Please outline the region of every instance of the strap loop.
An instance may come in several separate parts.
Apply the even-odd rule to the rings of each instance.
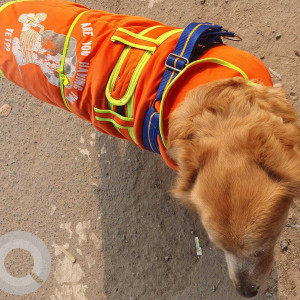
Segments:
[[[66,75],[64,74],[62,69],[58,69],[57,71],[59,75],[60,79],[64,86],[67,86],[69,83],[69,81]]]
[[[166,60],[165,65],[166,67],[175,71],[178,72],[182,71],[189,63],[189,60],[186,58],[178,55],[174,53],[170,53]]]

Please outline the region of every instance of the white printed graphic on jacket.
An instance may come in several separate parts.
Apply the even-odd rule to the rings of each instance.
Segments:
[[[51,30],[45,30],[44,26],[39,24],[47,19],[47,13],[40,13],[36,14],[32,13],[27,14],[23,14],[18,18],[19,22],[23,23],[22,33],[21,33],[20,38],[14,37],[12,43],[12,51],[19,66],[20,73],[22,78],[22,73],[20,67],[27,64],[34,64],[38,65],[51,84],[59,87],[60,85],[59,75],[57,71],[61,67],[61,63],[64,45],[66,39],[65,35],[58,34]],[[70,79],[75,75],[76,65],[77,60],[76,53],[76,40],[71,36],[69,44],[64,66],[64,73],[69,80],[69,84],[65,87],[71,88],[71,83]]]

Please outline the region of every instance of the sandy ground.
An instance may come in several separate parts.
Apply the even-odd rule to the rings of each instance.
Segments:
[[[196,215],[176,203],[167,193],[175,174],[165,166],[160,157],[143,151],[126,142],[117,140],[96,132],[92,126],[61,110],[38,101],[4,79],[0,79],[0,107],[7,102],[13,107],[9,116],[0,118],[0,138],[1,186],[0,235],[16,230],[28,231],[40,237],[48,247],[53,262],[49,278],[36,292],[25,296],[13,296],[0,291],[0,299],[49,299],[54,300],[89,299],[221,299],[227,300],[240,299],[229,280],[223,254],[210,243]],[[193,21],[208,21],[219,23],[243,37],[243,41],[235,45],[252,53],[264,60],[265,64],[280,74],[282,81],[274,76],[274,82],[283,84],[296,109],[300,112],[300,59],[293,51],[299,51],[300,2],[296,0],[284,1],[241,0],[215,1],[142,0],[88,1],[76,1],[91,7],[118,13],[139,15],[159,20],[171,25],[184,26]],[[277,269],[255,299],[300,299],[300,270],[299,207],[296,202],[290,214],[289,219],[281,240],[288,240],[288,251],[282,252],[279,244],[276,249],[279,258]],[[14,250],[6,257],[5,266],[13,276],[20,277],[29,274],[34,262],[29,253],[23,250]],[[202,257],[197,257],[194,245],[194,236],[200,237],[204,252]],[[70,254],[77,260],[73,264]],[[9,1],[0,1],[1,5]]]

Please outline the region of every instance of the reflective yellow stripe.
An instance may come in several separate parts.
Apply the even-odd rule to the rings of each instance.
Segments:
[[[132,76],[127,89],[124,95],[121,99],[115,99],[111,96],[111,92],[114,87],[118,77],[118,75],[125,60],[131,48],[127,46],[123,51],[109,79],[108,83],[106,87],[106,96],[110,105],[111,110],[113,105],[118,106],[123,106],[127,104],[131,99],[131,98],[134,93],[136,86],[138,80],[143,69],[145,65],[151,57],[152,53],[146,52],[144,54],[140,60]],[[182,31],[182,29],[176,29],[169,32],[163,33],[160,37],[156,39],[157,44],[159,45],[168,38],[173,35],[177,33]],[[144,32],[150,32],[149,28]],[[157,28],[155,25],[152,29]],[[143,30],[140,34],[144,34]]]
[[[124,96],[119,100],[114,99],[111,95],[110,91],[113,87],[120,71],[114,72],[111,74],[115,76],[115,80],[111,80],[112,76],[109,80],[110,86],[110,90],[108,84],[106,90],[106,95],[108,102],[109,108],[113,110],[113,106],[122,106],[127,104],[127,116],[133,117],[134,93],[138,80],[143,69],[145,65],[151,57],[151,52],[145,52],[139,62],[132,76],[127,90],[126,91]],[[133,129],[128,129],[131,137],[133,141],[137,144],[136,140],[134,136]],[[124,59],[128,53],[125,53],[125,50],[131,51],[129,46],[128,49],[125,48],[122,54],[125,54]],[[121,69],[123,62],[119,66],[115,66],[116,69]]]
[[[153,30],[154,29],[159,28],[164,26],[162,25],[155,25],[157,26],[150,27],[144,30],[139,34],[144,35],[149,32]]]
[[[151,148],[153,152],[155,152],[152,146],[152,144],[150,138],[150,134],[149,136],[151,123],[153,116],[158,112],[154,112],[151,116],[149,121],[148,128],[148,141]]]
[[[131,118],[133,121],[134,107],[134,96],[133,96],[131,101],[128,102],[127,107],[127,117]],[[129,128],[128,131],[132,140],[137,144],[137,142],[134,135],[134,131],[133,128]]]
[[[119,129],[126,129],[128,130],[131,137],[134,142],[135,143],[137,144],[136,140],[134,136],[133,129],[132,127],[127,127],[117,124],[114,120],[106,118],[95,117],[96,120],[101,121],[107,121],[113,123],[114,126],[116,130],[120,133]],[[102,110],[94,107],[94,111],[98,113],[108,113],[112,114],[125,121],[128,121],[133,122],[133,118],[129,117],[125,117],[111,110]]]
[[[114,111],[110,110],[105,110],[99,109],[94,107],[94,111],[98,113],[109,113],[114,115],[121,119],[121,120],[128,121],[132,122],[133,120],[133,118],[127,117],[125,117],[119,114]]]
[[[0,69],[0,75],[6,79],[6,78],[2,71]]]
[[[257,86],[260,84],[250,81],[248,81],[247,84],[253,86]]]
[[[17,1],[11,1],[6,3],[0,7],[0,11],[1,13],[4,9],[12,4],[17,3]],[[30,0],[26,0],[28,1]]]
[[[2,12],[2,10],[3,10],[7,7],[15,3],[22,2],[31,1],[33,0],[14,0],[16,1],[11,1],[4,4],[0,7],[0,12]],[[43,0],[35,0],[38,1],[45,1]]]
[[[128,127],[128,131],[130,135],[130,136],[134,142],[136,145],[137,143],[136,139],[134,135],[134,130],[131,126],[129,129]]]
[[[111,76],[107,85],[106,90],[106,96],[110,104],[117,106],[122,106],[127,104],[130,100],[133,95],[139,78],[142,70],[145,65],[150,58],[151,57],[151,53],[147,52],[145,52],[137,65],[131,78],[127,89],[124,95],[121,99],[116,99],[111,96],[111,92],[115,84],[118,75],[124,61],[126,57],[130,50],[130,48],[124,50],[122,54],[123,54],[125,50],[129,51],[125,53],[124,57],[120,56],[121,59],[118,61],[112,74],[115,78]],[[118,70],[118,72],[116,71],[114,70]]]
[[[240,73],[245,80],[250,84],[256,84],[252,82],[250,82],[248,77],[246,73],[243,70],[236,66],[226,61],[216,58],[204,58],[206,59],[201,59],[194,62],[190,64],[181,72],[178,75],[170,84],[170,85],[166,87],[165,91],[164,91],[161,103],[160,108],[159,128],[163,144],[166,148],[166,142],[163,131],[163,108],[164,102],[167,96],[170,89],[176,82],[185,72],[187,70],[197,64],[205,63],[209,62],[210,63],[214,63],[234,70]]]
[[[60,79],[60,86],[62,98],[65,105],[68,109],[70,112],[71,110],[66,100],[64,92],[64,86],[67,85],[68,85],[69,81],[65,74],[64,73],[64,66],[67,52],[72,32],[75,26],[78,21],[82,16],[82,15],[86,13],[88,11],[84,11],[77,16],[70,27],[68,32],[67,35],[64,45],[63,53],[61,63],[61,68],[56,71],[58,72]]]
[[[148,49],[142,49],[143,46],[140,45],[136,45],[116,36],[113,36],[112,40],[118,40],[122,42],[127,45],[120,56],[112,72],[107,84],[106,89],[106,97],[108,101],[108,106],[112,112],[115,105],[116,106],[122,106],[127,105],[127,117],[133,119],[134,109],[134,94],[136,86],[144,67],[150,58],[153,53],[156,49],[155,47],[149,47],[145,46],[143,47]],[[145,51],[134,71],[131,78],[127,89],[124,95],[121,99],[115,99],[111,96],[111,92],[115,85],[119,74],[123,64],[127,56],[131,49],[131,47],[139,48]],[[138,35],[131,32],[122,28],[117,29],[122,32],[124,32],[134,37],[153,42],[159,46],[167,39],[173,35],[183,31],[183,29],[175,29],[164,33],[156,39],[152,39],[142,36],[145,34],[156,28],[162,27],[162,25],[158,25],[146,29],[139,33]],[[128,131],[133,141],[137,144],[133,128],[127,127]],[[120,127],[116,122],[111,122],[115,127],[117,131]]]
[[[115,85],[118,75],[125,60],[131,48],[130,47],[126,47],[123,51],[118,60],[114,68],[106,86],[106,97],[109,103],[109,107],[112,109],[114,105],[118,106],[122,106],[126,104],[129,101],[132,94],[132,87],[131,83],[132,81],[132,77],[124,96],[119,100],[115,99],[111,96],[111,92],[113,89]]]
[[[124,126],[120,125],[113,120],[114,119],[105,118],[101,118],[96,116],[95,119],[99,121],[105,121],[113,123],[115,127],[122,129],[128,129],[132,127]]]
[[[117,36],[113,36],[111,39],[111,41],[115,42],[116,41],[122,42],[122,43],[131,47],[143,50],[154,52],[156,49],[156,47],[153,47],[139,44],[133,43],[122,38]]]
[[[144,32],[137,34],[123,28],[119,28],[116,30],[124,33],[125,33],[134,38],[146,41],[151,42],[155,44],[158,42],[154,39],[147,37],[146,37],[141,34],[145,34]],[[153,30],[153,27],[152,28]]]
[[[179,33],[183,31],[183,29],[175,29],[170,31],[169,31],[163,34],[159,37],[157,39],[158,45],[162,44],[164,41],[173,35],[177,33]]]
[[[123,51],[119,58],[117,63],[115,66],[107,84],[106,89],[106,97],[108,101],[108,106],[113,112],[113,108],[114,106],[109,100],[111,96],[112,99],[110,92],[110,90],[112,90],[115,84],[115,82],[125,59],[127,56],[131,48],[130,47],[126,47]],[[114,125],[115,129],[119,132],[119,128],[118,127]]]
[[[163,34],[156,39],[158,45],[162,44],[164,41],[170,37],[175,34],[183,31],[183,29],[176,29],[167,32]],[[129,101],[127,105],[127,116],[133,118],[134,103],[134,99],[131,100],[133,101]],[[158,25],[146,29],[139,34],[145,34],[156,28],[163,27],[162,25]],[[135,142],[137,144],[134,134],[134,130],[133,128],[129,128],[128,130],[131,137]],[[153,149],[150,141],[150,145],[153,151]]]

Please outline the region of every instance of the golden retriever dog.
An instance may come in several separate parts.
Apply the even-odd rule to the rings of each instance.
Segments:
[[[190,93],[182,103],[176,106],[184,97],[176,102],[171,94],[171,108],[175,107],[171,117],[167,113],[168,137],[168,154],[178,166],[178,175],[173,194],[196,209],[211,240],[225,252],[230,277],[240,294],[246,297],[256,296],[259,288],[269,275],[273,267],[274,247],[285,221],[292,198],[300,194],[300,133],[297,123],[297,114],[286,98],[283,91],[250,82],[241,78],[220,79],[240,75],[247,79],[267,77],[265,81],[271,85],[271,79],[262,63],[253,56],[241,51],[234,51],[220,42],[220,35],[228,36],[229,32],[214,24],[196,23],[185,39],[180,55],[174,54],[182,29],[165,25],[145,18],[111,14],[103,11],[91,10],[79,4],[61,0],[46,1],[11,1],[0,9],[2,37],[0,45],[0,75],[23,87],[35,97],[74,113],[81,118],[92,123],[101,132],[129,140],[146,150],[147,141],[154,152],[150,139],[153,135],[150,129],[153,124],[156,142],[158,142],[154,121],[160,112],[159,123],[165,123],[163,109],[156,110],[155,104],[164,103],[164,96],[157,96],[164,69],[173,70],[163,89],[166,95],[176,85],[175,95],[199,86]],[[189,41],[200,26],[208,26],[205,38],[198,35],[191,47]],[[212,77],[213,82],[200,86],[202,74]],[[231,72],[218,71],[214,73],[216,65],[226,67]],[[197,56],[202,60],[197,69],[189,63],[195,61]],[[186,57],[182,57],[188,48],[194,50]],[[159,152],[163,155],[166,151],[164,142]],[[168,57],[174,57],[173,65],[168,64]],[[210,68],[207,73],[201,73],[202,68]],[[164,131],[158,123],[161,137]],[[175,78],[184,82],[177,85]],[[232,32],[231,38],[238,39]],[[151,115],[146,122],[148,111]],[[176,63],[181,57],[181,65]],[[181,71],[179,77],[174,76]]]
[[[287,100],[283,91],[260,85],[251,85],[241,78],[233,78],[209,83],[192,91],[185,100],[173,113],[170,120],[168,147],[168,153],[177,163],[179,167],[178,176],[173,192],[175,196],[195,208],[212,242],[224,251],[230,276],[238,292],[245,297],[252,297],[256,295],[261,284],[268,278],[272,271],[274,258],[274,247],[284,225],[292,199],[300,193],[300,130],[296,123],[298,118],[296,112]]]

